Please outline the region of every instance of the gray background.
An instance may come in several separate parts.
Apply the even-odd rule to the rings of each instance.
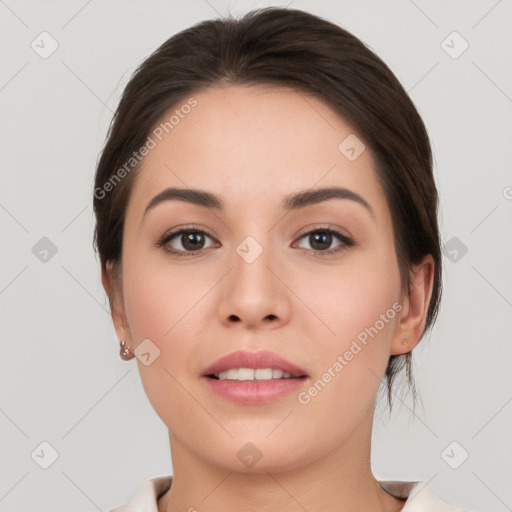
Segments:
[[[0,0],[1,32],[0,106],[2,115],[0,213],[2,253],[0,281],[1,331],[1,407],[0,510],[5,511],[105,510],[127,501],[149,477],[172,474],[167,431],[143,392],[135,360],[123,363],[100,280],[99,265],[92,248],[93,219],[92,200],[94,167],[112,114],[124,85],[139,62],[172,34],[204,19],[278,3],[216,0],[166,1],[85,1],[49,2]],[[396,397],[396,411],[388,418],[384,402],[376,412],[372,465],[377,479],[424,480],[445,500],[476,511],[512,511],[512,437],[511,333],[512,319],[511,255],[512,209],[511,138],[512,85],[511,1],[292,1],[289,7],[306,9],[342,25],[371,46],[392,69],[409,92],[429,130],[433,144],[442,209],[440,219],[445,255],[445,294],[435,330],[414,352],[415,375],[423,403],[413,415],[410,396]],[[45,60],[30,45],[45,30],[60,46]],[[40,466],[51,462],[51,449],[42,442],[49,443],[59,456],[46,470]],[[450,33],[456,30],[470,46],[460,55],[464,42]],[[43,254],[49,243],[47,237],[58,252]]]

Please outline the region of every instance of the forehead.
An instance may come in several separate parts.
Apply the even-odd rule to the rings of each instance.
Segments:
[[[135,182],[129,209],[136,210],[140,216],[150,199],[167,187],[200,188],[225,197],[225,202],[235,210],[253,204],[256,198],[260,207],[265,203],[278,205],[283,197],[293,191],[315,187],[342,186],[363,195],[376,211],[385,209],[383,192],[378,182],[370,149],[363,150],[356,159],[347,159],[346,146],[352,146],[359,153],[363,147],[363,142],[354,129],[322,101],[308,94],[287,88],[229,86],[207,89],[184,99],[163,116],[151,135],[156,144],[143,161]],[[181,108],[194,103],[194,108]]]

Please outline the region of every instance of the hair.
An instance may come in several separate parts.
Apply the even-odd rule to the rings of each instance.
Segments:
[[[118,280],[121,264],[123,230],[126,210],[140,162],[133,163],[133,153],[143,146],[152,130],[164,114],[191,95],[208,88],[235,85],[288,87],[317,97],[355,128],[373,154],[378,178],[384,190],[393,223],[394,241],[403,293],[410,293],[410,270],[427,254],[433,255],[434,263],[433,288],[422,336],[431,328],[437,317],[441,295],[441,251],[437,217],[438,195],[433,176],[432,152],[426,128],[412,101],[391,70],[372,50],[350,32],[331,22],[301,10],[271,7],[251,11],[238,19],[232,17],[203,21],[172,36],[139,65],[125,88],[108,130],[106,142],[97,164],[93,205],[96,218],[93,247],[99,252],[102,271],[112,262],[114,284]],[[391,411],[393,380],[404,367],[415,404],[416,392],[411,371],[413,356],[409,353],[390,356],[385,374],[388,401]],[[126,170],[126,162],[131,162],[132,169]]]

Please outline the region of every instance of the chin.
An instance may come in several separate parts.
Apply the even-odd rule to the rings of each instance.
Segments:
[[[231,472],[250,474],[278,473],[295,469],[312,461],[315,457],[308,457],[307,453],[303,452],[304,448],[303,441],[299,439],[286,443],[277,438],[272,441],[263,437],[259,440],[250,441],[246,435],[243,441],[233,439],[226,445],[222,446],[214,453],[205,454],[210,463]],[[299,453],[298,447],[303,448]],[[314,446],[310,450],[315,451]]]

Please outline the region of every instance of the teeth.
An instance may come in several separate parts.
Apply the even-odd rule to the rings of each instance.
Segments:
[[[284,379],[291,378],[291,374],[278,369],[267,368],[263,369],[241,368],[234,368],[215,374],[216,377],[220,380],[237,380],[241,381],[250,380],[268,380],[286,378]]]

